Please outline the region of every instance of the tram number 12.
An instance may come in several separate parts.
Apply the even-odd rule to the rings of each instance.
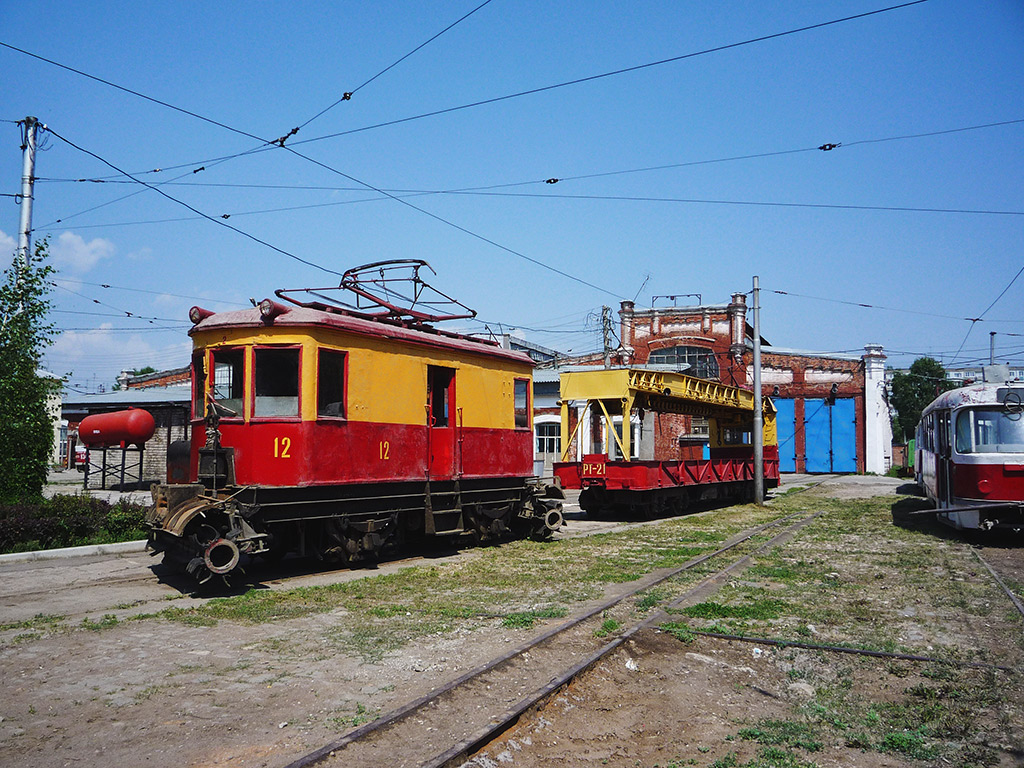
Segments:
[[[389,460],[389,455],[390,445],[389,441],[380,441],[379,446],[379,458],[382,460]]]
[[[274,458],[291,458],[290,452],[291,440],[289,437],[274,437]]]

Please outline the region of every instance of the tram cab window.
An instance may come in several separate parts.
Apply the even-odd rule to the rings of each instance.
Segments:
[[[192,357],[193,403],[192,417],[195,419],[201,419],[205,417],[205,397],[206,375],[204,364],[205,360],[205,352],[196,352]]]
[[[318,416],[345,418],[344,388],[345,353],[321,349],[318,356],[317,412]]]
[[[259,348],[254,350],[254,378],[255,388],[254,417],[288,417],[295,418],[299,416],[299,350],[292,348]]]
[[[956,450],[961,453],[1024,453],[1024,421],[1020,414],[1011,412],[999,407],[963,410],[957,415],[956,426]]]
[[[530,424],[529,399],[529,381],[524,379],[515,379],[514,384],[514,418],[515,428],[529,428]]]
[[[217,349],[212,353],[213,367],[213,375],[209,394],[220,408],[220,414],[229,418],[238,418],[242,416],[243,406],[244,371],[244,350],[239,348],[232,349]]]

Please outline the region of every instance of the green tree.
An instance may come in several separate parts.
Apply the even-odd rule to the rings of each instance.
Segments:
[[[34,250],[24,261],[16,255],[0,286],[0,413],[4,417],[0,429],[0,503],[24,502],[39,498],[46,480],[53,444],[53,422],[46,403],[58,382],[38,375],[39,363],[43,351],[51,343],[56,332],[52,323],[48,321],[51,266],[47,264],[49,244],[44,240],[37,243]]]
[[[921,357],[913,362],[908,373],[896,372],[892,378],[890,405],[895,409],[894,434],[898,438],[900,432],[905,440],[913,437],[922,411],[937,395],[956,387],[956,384],[947,380],[944,367],[937,361],[929,357]]]

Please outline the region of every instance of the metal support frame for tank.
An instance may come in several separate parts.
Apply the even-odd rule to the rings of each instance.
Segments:
[[[144,445],[136,446],[122,446],[111,448],[104,446],[94,449],[87,446],[83,488],[88,490],[89,486],[90,470],[95,468],[101,475],[101,490],[107,490],[107,481],[108,477],[118,478],[117,490],[124,491],[126,476],[131,477],[128,473],[137,469],[137,477],[132,478],[133,484],[141,484],[143,472]],[[119,465],[109,468],[107,462],[107,451],[120,451],[121,455]],[[138,453],[138,460],[130,464],[127,460],[128,453]],[[93,463],[94,450],[98,450],[100,454],[100,463]]]

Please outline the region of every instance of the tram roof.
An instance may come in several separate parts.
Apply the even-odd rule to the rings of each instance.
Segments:
[[[941,394],[926,407],[923,414],[938,409],[950,409],[973,405],[996,405],[1003,404],[1008,393],[1012,391],[1017,395],[1014,405],[1019,404],[1024,398],[1024,382],[993,383],[971,385],[951,390]]]
[[[289,307],[271,320],[265,320],[259,309],[255,308],[217,313],[207,316],[189,330],[189,336],[202,332],[232,328],[257,330],[272,327],[295,329],[314,327],[321,327],[357,335],[437,348],[468,354],[503,359],[533,368],[535,362],[525,353],[503,348],[494,342],[434,328],[426,325],[414,328],[387,321],[370,319],[342,313],[296,306]]]

